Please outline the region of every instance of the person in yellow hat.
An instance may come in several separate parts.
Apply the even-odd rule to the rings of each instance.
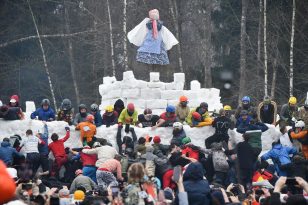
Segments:
[[[293,126],[294,122],[293,123],[292,118],[295,118],[296,120],[298,112],[297,101],[296,97],[292,97],[294,96],[290,97],[288,103],[283,105],[280,112],[280,126],[281,124],[282,123],[286,125]]]
[[[117,111],[115,111],[113,106],[111,105],[110,105],[105,108],[105,114],[104,112],[102,119],[103,117],[103,125],[106,125],[106,127],[109,127],[113,125],[118,123],[118,117],[119,115]]]

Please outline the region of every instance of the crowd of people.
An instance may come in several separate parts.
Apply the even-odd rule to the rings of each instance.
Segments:
[[[26,131],[24,138],[16,134],[2,140],[0,150],[0,204],[36,204],[40,205],[101,204],[126,204],[130,205],[149,204],[211,205],[236,204],[270,205],[289,204],[308,204],[308,130],[308,99],[302,107],[298,107],[296,97],[290,97],[289,102],[282,106],[278,116],[278,105],[268,96],[257,106],[253,106],[250,96],[244,96],[240,105],[234,110],[227,104],[217,112],[209,113],[207,102],[201,102],[197,108],[189,108],[189,99],[185,96],[181,96],[177,106],[168,105],[163,113],[156,115],[148,107],[140,115],[132,102],[126,105],[120,98],[114,105],[105,106],[103,114],[96,103],[88,107],[82,103],[75,114],[70,99],[64,99],[57,113],[51,107],[49,99],[43,99],[40,107],[30,115],[31,119],[41,120],[44,125],[41,132],[36,133],[30,129]],[[24,120],[25,116],[20,106],[19,97],[14,94],[7,104],[0,107],[0,118],[7,120]],[[204,145],[194,144],[185,132],[184,126],[196,127],[211,126],[215,128],[215,133],[206,139]],[[150,127],[154,130],[159,127],[172,127],[172,138],[169,144],[162,144],[161,136],[137,136],[134,127]],[[281,132],[279,139],[273,142],[271,150],[262,154],[261,136],[268,128],[270,124],[276,126]],[[96,129],[101,126],[117,126],[116,146],[96,134]],[[67,122],[69,126],[65,127],[66,135],[61,137],[56,133],[49,134],[48,122],[56,120]],[[70,131],[72,127],[80,131],[80,141],[83,147],[66,147],[65,143],[70,137]],[[231,141],[228,132],[233,129],[242,134],[242,141],[238,143]]]

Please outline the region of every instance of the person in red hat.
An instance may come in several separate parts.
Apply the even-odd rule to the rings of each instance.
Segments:
[[[169,147],[169,145],[165,145],[161,144],[161,140],[159,136],[154,136],[153,141],[154,144],[152,145],[154,149],[153,154],[157,155],[158,157],[162,157],[167,154]]]
[[[96,127],[94,123],[94,116],[90,114],[86,117],[86,122],[82,122],[77,125],[75,129],[78,130],[80,130],[80,139],[83,145],[85,145],[90,142],[91,142],[93,138],[96,133]]]
[[[123,109],[118,119],[118,122],[119,126],[125,125],[128,124],[132,125],[136,125],[136,124],[138,120],[138,113],[133,103],[129,103],[126,109]]]

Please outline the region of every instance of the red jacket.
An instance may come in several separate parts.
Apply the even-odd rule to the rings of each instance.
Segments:
[[[53,154],[55,158],[60,157],[65,157],[67,156],[65,152],[64,143],[65,142],[69,139],[70,135],[70,133],[68,130],[64,138],[51,143],[48,146],[49,150],[52,151]]]
[[[97,160],[97,155],[95,154],[86,154],[81,151],[80,153],[80,157],[82,161],[83,165],[84,166],[89,165],[87,166],[91,165],[89,166],[95,166],[95,164]]]
[[[195,160],[199,160],[199,150],[195,149],[192,148],[194,147],[187,146],[186,145],[184,149],[182,149],[182,154],[185,154],[187,157],[197,159]]]

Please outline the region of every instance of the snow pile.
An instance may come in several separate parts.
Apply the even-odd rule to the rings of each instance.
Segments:
[[[196,80],[190,82],[190,90],[184,90],[185,78],[185,73],[174,73],[174,82],[166,83],[160,81],[158,72],[150,72],[150,82],[135,79],[134,75],[132,71],[123,72],[123,81],[117,81],[115,77],[103,77],[103,83],[99,87],[99,91],[102,97],[100,109],[103,110],[108,105],[113,105],[116,100],[120,98],[124,101],[125,104],[130,103],[134,103],[136,108],[141,112],[146,108],[151,108],[153,112],[159,114],[163,112],[167,105],[177,105],[179,97],[183,95],[187,96],[189,100],[189,106],[192,108],[197,107],[202,102],[207,102],[209,105],[209,111],[219,110],[222,106],[220,99],[220,90],[215,88],[206,89],[201,87],[200,83]]]
[[[4,137],[9,137],[15,134],[17,134],[24,138],[25,136],[26,130],[31,129],[35,133],[39,132],[43,132],[43,123],[37,120],[25,119],[27,120],[5,121],[0,119],[0,138],[1,142]],[[211,127],[194,128],[184,125],[184,129],[187,135],[187,136],[191,138],[193,144],[204,147],[204,142],[206,138],[214,134],[215,129]],[[148,135],[153,137],[157,135],[160,136],[163,144],[169,144],[172,137],[172,128],[158,128],[152,131],[151,128],[141,128],[135,127],[135,130],[138,137],[144,136]],[[271,149],[271,145],[274,140],[278,139],[279,135],[279,130],[272,125],[268,125],[269,127],[268,131],[264,132],[262,135],[262,143],[263,151]],[[116,141],[117,125],[114,126],[107,128],[104,126],[99,127],[97,130],[97,137],[106,139],[116,147]],[[57,133],[60,138],[64,137],[66,132],[64,128],[69,125],[65,122],[61,121],[55,121],[51,122],[47,122],[48,127],[49,131],[49,137],[53,133]],[[79,131],[74,131],[75,127],[70,125],[71,131],[71,136],[69,140],[65,144],[65,145],[72,148],[81,146],[79,135]],[[229,135],[232,142],[237,143],[243,140],[242,139],[241,135],[234,130],[229,130]],[[122,136],[125,136],[124,129],[122,129]]]

